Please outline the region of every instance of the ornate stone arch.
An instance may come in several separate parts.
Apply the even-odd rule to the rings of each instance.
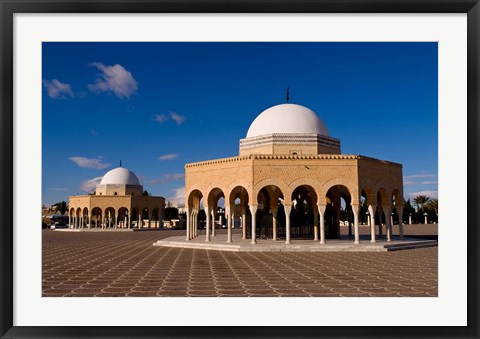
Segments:
[[[392,190],[391,197],[392,206],[393,206],[393,202],[395,199],[395,206],[398,207],[403,207],[403,196],[402,191],[396,188]]]
[[[383,187],[380,187],[377,191],[377,195],[376,200],[377,198],[377,206],[390,206],[391,204],[391,198],[390,200],[391,195],[389,195],[387,190]]]
[[[318,198],[318,204],[327,204],[326,197],[327,193],[332,187],[337,186],[342,186],[346,188],[352,200],[351,203],[354,204],[359,204],[359,194],[357,186],[353,187],[351,182],[346,182],[343,178],[337,177],[329,180],[324,183],[317,194]]]
[[[256,183],[253,187],[251,196],[256,198],[261,189],[268,186],[274,186],[280,189],[287,203],[290,202],[290,198],[285,195],[285,191],[287,187],[286,183],[274,178],[268,178],[260,181]]]
[[[249,194],[248,193],[248,189],[244,186],[240,185],[236,185],[236,186],[228,190],[228,201],[230,205],[234,205],[235,201],[237,197],[241,200],[243,204],[247,205],[250,200]]]
[[[308,186],[312,188],[314,192],[318,199],[318,192],[320,192],[322,187],[321,183],[317,180],[311,178],[303,177],[304,178],[299,178],[294,180],[288,184],[287,189],[284,193],[285,196],[291,196],[295,189],[301,186]],[[313,202],[316,204],[317,202],[318,201]]]
[[[377,190],[373,189],[372,186],[367,185],[363,185],[359,191],[359,197],[364,191],[365,193],[366,202],[368,205],[372,205],[372,201],[375,206],[377,203],[377,199],[376,194]]]
[[[204,195],[201,190],[195,189],[193,190],[191,190],[187,196],[187,207],[190,208],[199,208],[200,202],[203,197],[204,199]]]
[[[193,191],[198,191],[204,196],[206,196],[206,189],[200,185],[195,183],[196,184],[190,185],[189,184],[189,188],[188,192],[187,190],[185,191],[186,201],[186,206],[188,206],[189,202],[189,197]],[[208,191],[207,192],[208,194]]]

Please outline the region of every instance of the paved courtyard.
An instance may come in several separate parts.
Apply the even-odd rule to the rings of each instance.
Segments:
[[[388,252],[228,252],[209,250],[157,247],[152,245],[155,241],[174,235],[182,235],[185,231],[104,232],[81,232],[77,233],[42,230],[43,297],[113,297],[136,296],[143,297],[166,296],[283,297],[293,296],[332,297],[348,296],[360,297],[436,297],[438,293],[437,278],[438,247],[434,247]],[[436,239],[437,230],[436,225],[406,225],[405,235]]]

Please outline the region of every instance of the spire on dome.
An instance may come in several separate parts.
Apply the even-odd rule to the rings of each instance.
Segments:
[[[286,92],[286,102],[288,103],[290,98],[289,93],[289,87],[287,87]]]

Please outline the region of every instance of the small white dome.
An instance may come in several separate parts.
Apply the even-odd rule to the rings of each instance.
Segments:
[[[270,134],[277,133],[308,133],[329,136],[329,133],[325,125],[315,112],[306,107],[295,104],[281,104],[269,108],[262,112],[252,123],[247,133],[247,138]]]
[[[113,169],[106,173],[101,180],[100,185],[112,184],[117,185],[140,185],[138,178],[134,173],[127,169],[122,167],[117,168]]]

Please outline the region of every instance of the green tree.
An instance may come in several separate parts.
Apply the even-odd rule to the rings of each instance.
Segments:
[[[438,199],[432,199],[425,205],[426,209],[433,211],[438,215]]]
[[[427,196],[423,195],[418,195],[413,199],[413,203],[419,213],[423,213],[427,205],[431,199]]]
[[[425,209],[428,214],[428,216],[429,220],[433,221],[438,222],[438,199],[432,199],[425,205]]]
[[[174,207],[166,207],[165,210],[165,215],[164,220],[170,221],[170,220],[174,219],[178,219],[178,209]]]
[[[411,215],[415,217],[415,208],[413,207],[410,199],[406,200],[404,198],[403,209],[403,219],[404,221],[408,221],[410,216]]]
[[[68,202],[64,201],[63,201],[55,203],[52,207],[54,212],[55,213],[59,213],[64,216],[68,209]]]

